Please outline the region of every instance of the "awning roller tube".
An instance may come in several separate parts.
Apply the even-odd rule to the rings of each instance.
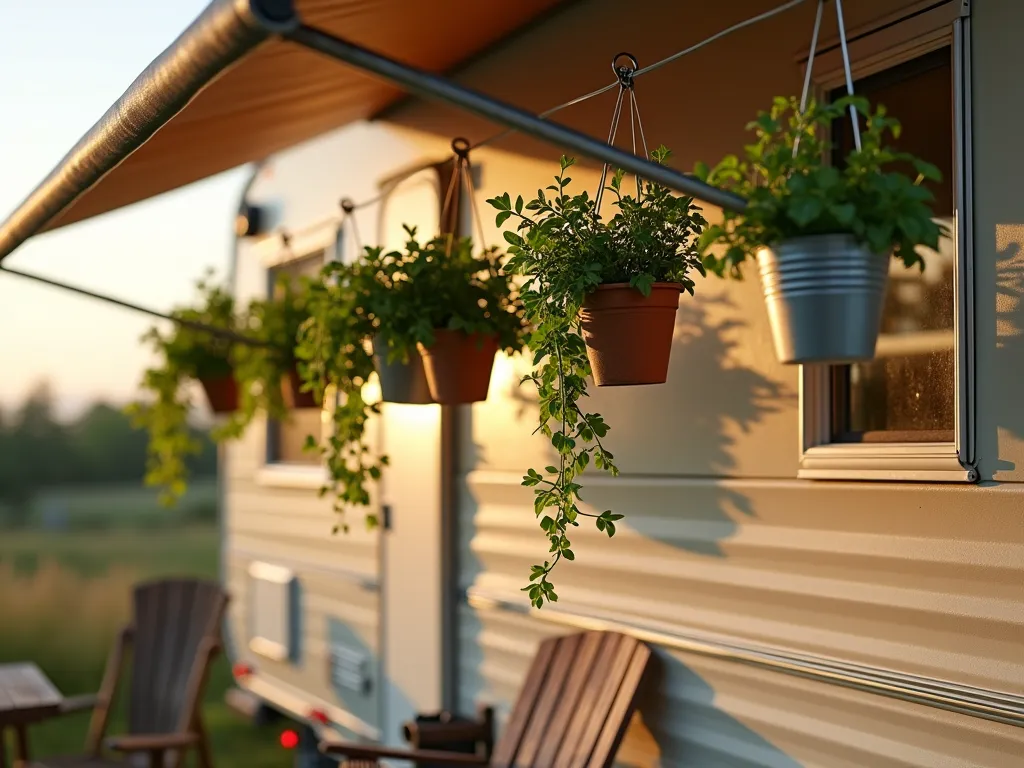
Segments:
[[[57,216],[148,140],[177,114],[206,86],[233,64],[274,34],[281,34],[299,26],[290,0],[214,0],[171,45],[140,74],[126,91],[37,187],[0,228],[0,262],[30,237],[41,232]]]
[[[428,72],[401,63],[311,27],[301,25],[290,0],[215,0],[136,80],[38,186],[0,228],[0,261],[31,237],[45,230],[52,222],[160,130],[208,84],[270,37],[277,35],[395,83],[414,94],[449,103],[497,123],[587,157],[607,163],[727,210],[741,211],[747,206],[744,199],[677,171],[617,149],[590,136],[542,118]]]

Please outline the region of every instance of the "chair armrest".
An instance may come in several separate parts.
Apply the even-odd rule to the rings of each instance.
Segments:
[[[321,753],[331,755],[340,755],[350,758],[363,759],[389,758],[433,764],[457,766],[486,766],[490,763],[487,759],[474,755],[433,750],[410,750],[395,748],[359,745],[343,742],[320,741],[319,748]]]
[[[60,706],[59,714],[67,714],[94,709],[100,701],[99,694],[84,694],[64,698]]]
[[[193,746],[199,742],[199,734],[188,732],[186,733],[154,734],[140,734],[126,735],[108,738],[105,743],[108,748],[115,751],[133,753],[131,752],[175,749]]]
[[[491,738],[491,731],[490,724],[478,722],[454,721],[456,722],[408,722],[403,727],[403,737],[415,748],[429,748],[452,742],[488,742]]]

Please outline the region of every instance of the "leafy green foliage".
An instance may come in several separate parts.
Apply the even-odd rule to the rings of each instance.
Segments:
[[[301,325],[309,318],[308,300],[313,283],[307,278],[302,278],[297,282],[288,275],[279,275],[273,295],[267,299],[253,300],[239,321],[246,336],[254,340],[256,344],[237,344],[234,350],[234,375],[239,387],[239,409],[223,424],[213,430],[212,435],[217,440],[240,437],[258,412],[263,412],[270,418],[282,421],[291,417],[282,394],[281,381],[298,367],[294,350]]]
[[[186,489],[187,458],[201,450],[202,444],[187,423],[192,403],[183,384],[192,379],[234,376],[239,392],[239,409],[210,432],[216,442],[240,437],[259,411],[278,419],[289,418],[282,396],[281,382],[295,364],[293,351],[298,330],[307,317],[308,283],[293,286],[281,280],[275,295],[265,300],[253,300],[245,312],[237,315],[234,297],[211,281],[211,271],[197,283],[200,299],[195,307],[175,310],[171,316],[242,334],[255,343],[246,344],[204,331],[175,323],[166,334],[154,326],[142,339],[152,345],[162,362],[145,372],[141,387],[152,395],[152,402],[134,403],[125,408],[135,427],[149,430],[146,484],[161,487],[161,504],[174,505]]]
[[[798,99],[778,97],[769,112],[762,112],[749,126],[757,140],[745,148],[744,158],[728,155],[713,170],[699,163],[694,174],[711,184],[737,193],[749,200],[745,213],[724,212],[723,224],[707,227],[699,241],[706,268],[718,274],[740,278],[742,263],[762,248],[796,236],[839,233],[851,234],[877,254],[899,257],[907,267],[925,264],[915,249],[919,244],[935,249],[943,229],[933,221],[930,205],[934,196],[922,182],[942,180],[938,168],[907,153],[894,150],[887,142],[900,136],[900,123],[879,106],[872,112],[866,99],[848,96],[826,105],[813,103],[801,114]],[[848,119],[851,105],[865,120],[860,149],[848,153],[843,169],[823,164],[823,159],[834,150],[830,129],[833,121]],[[912,166],[917,175],[913,180],[899,169]],[[712,246],[723,246],[721,256],[707,253]]]
[[[388,460],[386,455],[374,457],[364,435],[367,421],[380,410],[380,404],[366,402],[361,391],[374,369],[371,341],[375,335],[387,344],[389,362],[408,362],[409,356],[418,354],[416,343],[432,346],[436,329],[450,329],[496,336],[501,347],[513,353],[523,347],[524,315],[514,284],[501,267],[502,255],[498,249],[487,249],[475,257],[471,240],[440,237],[421,244],[414,228],[405,228],[409,238],[401,252],[368,247],[360,260],[350,264],[332,263],[324,267],[322,283],[312,289],[309,302],[310,320],[302,327],[296,352],[303,364],[299,369],[308,386],[320,394],[332,386],[340,396],[333,415],[334,433],[321,449],[331,480],[320,492],[335,494],[335,511],[343,516],[346,505],[369,506],[368,480],[377,480]],[[368,515],[367,524],[373,528],[377,519]],[[308,437],[307,446],[316,448],[316,441]],[[343,517],[339,528],[348,529]]]
[[[434,344],[434,330],[444,329],[495,336],[501,348],[511,354],[522,349],[525,330],[523,310],[516,287],[502,266],[504,254],[497,248],[486,249],[474,256],[472,239],[441,236],[422,244],[417,240],[415,228],[405,227],[408,238],[404,252],[381,253],[379,249],[367,249],[367,258],[382,282],[390,287],[385,293],[368,293],[366,306],[376,331],[388,345],[390,359],[407,359],[419,343],[428,348]]]
[[[527,277],[520,294],[533,330],[527,342],[534,355],[534,372],[522,379],[533,382],[540,394],[538,430],[548,437],[558,456],[558,464],[547,466],[543,472],[530,468],[521,484],[535,488],[534,511],[549,542],[549,559],[532,567],[526,591],[536,608],[558,599],[549,575],[560,560],[575,560],[568,533],[582,515],[594,517],[597,528],[612,537],[622,516],[608,510],[597,516],[579,509],[581,485],[577,480],[589,466],[617,475],[614,457],[601,442],[610,429],[599,413],[586,413],[579,403],[587,394],[587,377],[592,374],[580,328],[579,311],[587,295],[604,283],[628,283],[646,296],[655,282],[679,282],[690,295],[695,290],[691,272],[705,273],[695,244],[706,223],[690,197],[676,197],[659,185],[644,181],[639,198],[622,194],[623,171],[616,172],[608,188],[617,211],[609,221],[603,221],[586,191],[572,197],[566,191],[572,179],[565,174],[575,161],[564,156],[555,183],[527,203],[506,193],[487,202],[498,210],[495,222],[500,226],[513,218],[517,228],[503,235],[510,246],[507,270]],[[655,162],[666,163],[671,153],[663,147],[651,154]]]
[[[309,319],[300,327],[295,352],[300,362],[299,371],[304,383],[318,397],[332,403],[333,432],[322,445],[315,436],[306,436],[306,450],[319,450],[328,470],[328,483],[320,489],[320,495],[333,494],[335,512],[340,518],[334,530],[350,530],[345,517],[347,505],[368,506],[371,500],[366,485],[368,479],[377,479],[388,462],[387,456],[373,456],[364,428],[371,417],[380,412],[380,404],[367,402],[362,391],[375,367],[367,341],[373,333],[373,325],[364,305],[367,295],[383,290],[377,283],[375,267],[365,260],[351,265],[335,262],[325,265],[321,281],[311,285],[308,303]],[[376,517],[368,515],[366,521],[370,529],[377,524]]]
[[[161,488],[160,502],[169,506],[174,504],[187,489],[187,456],[198,454],[202,446],[187,424],[191,401],[183,385],[188,379],[228,376],[233,372],[235,349],[233,341],[175,323],[166,334],[154,327],[142,337],[142,341],[150,343],[162,362],[144,372],[140,387],[152,394],[152,402],[131,404],[125,409],[135,427],[149,430],[146,484]],[[241,331],[234,313],[234,297],[211,281],[213,276],[209,273],[196,284],[201,299],[196,307],[174,310],[172,316],[232,331]]]

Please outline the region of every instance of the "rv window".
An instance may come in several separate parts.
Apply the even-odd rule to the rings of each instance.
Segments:
[[[320,408],[303,408],[290,411],[290,419],[283,421],[268,421],[267,448],[267,463],[279,463],[317,465],[321,462],[316,452],[305,451],[303,447],[308,435],[321,436],[323,427],[322,412]],[[270,269],[268,273],[269,290],[279,291],[278,280],[281,275],[286,275],[290,279],[297,280],[301,277],[316,277],[325,262],[326,251],[318,251],[309,255],[283,263]]]
[[[954,442],[956,394],[954,299],[955,248],[951,238],[944,238],[938,251],[922,251],[926,266],[923,274],[893,261],[876,359],[868,363],[832,367],[831,443],[889,442]],[[935,164],[942,173],[942,183],[929,184],[935,196],[934,213],[952,230],[954,207],[954,123],[951,47],[945,47],[855,82],[855,92],[884,107],[902,122],[903,132],[893,145]],[[839,166],[853,145],[850,122],[836,123],[837,156],[832,159]],[[844,89],[831,92],[833,98],[846,93]]]

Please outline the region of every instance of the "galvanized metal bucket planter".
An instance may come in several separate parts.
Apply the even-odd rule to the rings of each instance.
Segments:
[[[824,363],[845,363],[873,359],[880,327],[889,268],[890,256],[873,253],[850,235],[831,234],[794,238],[758,252],[757,259],[777,356],[780,362],[788,364]]]
[[[408,363],[397,362],[389,363],[387,359],[387,345],[382,341],[374,337],[373,344],[374,361],[381,388],[382,400],[386,402],[410,404],[429,404],[434,402],[429,389],[420,354],[410,354]]]

